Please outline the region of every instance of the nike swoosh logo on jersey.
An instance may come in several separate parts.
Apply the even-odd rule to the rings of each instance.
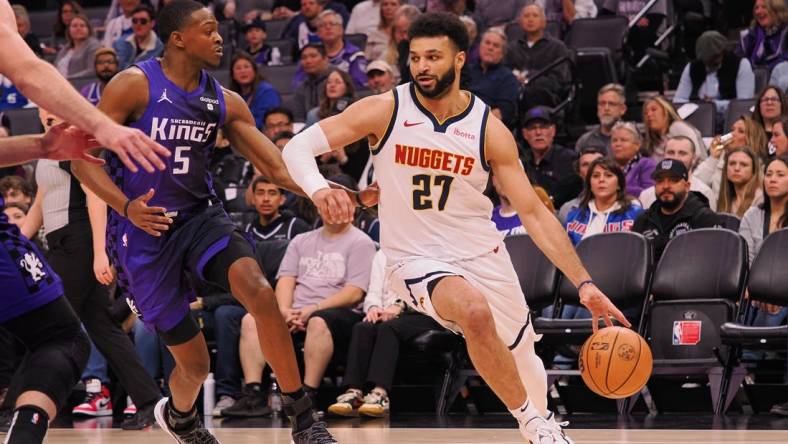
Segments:
[[[424,123],[423,121],[421,122],[411,123],[406,120],[404,123],[405,128],[406,127],[410,127],[422,124]]]

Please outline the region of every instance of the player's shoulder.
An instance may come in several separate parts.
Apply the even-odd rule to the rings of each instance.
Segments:
[[[117,73],[108,84],[107,87],[117,88],[121,87],[128,93],[138,94],[133,89],[140,88],[148,88],[148,79],[145,73],[141,69],[136,66],[132,66]]]

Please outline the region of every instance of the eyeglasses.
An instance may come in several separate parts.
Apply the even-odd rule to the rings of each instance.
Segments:
[[[779,103],[780,101],[779,97],[764,97],[759,101],[762,103],[768,103],[770,102]]]
[[[321,22],[318,26],[318,28],[328,28],[341,26],[341,24],[337,22]]]
[[[145,18],[133,18],[132,20],[132,24],[137,25],[147,25],[150,21],[149,19]]]
[[[95,65],[117,65],[118,62],[117,61],[113,59],[108,59],[110,60],[97,60],[95,63]]]

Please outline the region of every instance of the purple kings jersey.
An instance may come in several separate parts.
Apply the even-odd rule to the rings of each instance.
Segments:
[[[226,113],[225,101],[220,84],[205,71],[201,71],[199,87],[191,92],[184,91],[165,76],[159,60],[154,58],[135,64],[146,75],[148,82],[148,104],[141,118],[129,126],[140,130],[172,152],[172,156],[164,159],[167,166],[166,170],[149,173],[141,169],[138,173],[133,173],[124,167],[113,154],[110,163],[110,174],[126,196],[132,199],[144,194],[152,188],[156,191],[148,206],[163,206],[169,212],[184,212],[207,205],[209,199],[217,202],[208,168],[218,129],[223,125]]]
[[[34,244],[22,235],[17,226],[10,223],[4,213],[0,212],[0,282],[2,286],[0,293],[0,324],[40,307],[60,297],[63,293],[60,279],[45,261],[44,257]],[[4,205],[4,199],[0,196],[0,210]]]

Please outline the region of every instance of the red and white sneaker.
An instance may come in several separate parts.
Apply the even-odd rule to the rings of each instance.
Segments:
[[[92,417],[105,416],[112,416],[112,406],[109,391],[107,387],[102,385],[100,381],[96,379],[86,380],[86,397],[82,404],[77,406],[72,410],[72,414],[78,416],[88,416]]]
[[[133,416],[137,413],[137,409],[131,398],[127,396],[126,403],[126,407],[123,412],[124,417],[129,417]]]

